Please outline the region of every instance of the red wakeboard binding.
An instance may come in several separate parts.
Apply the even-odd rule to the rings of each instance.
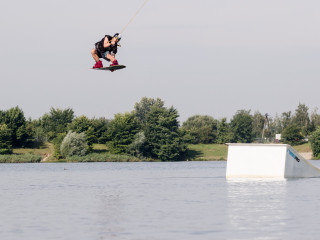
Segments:
[[[112,63],[112,64],[109,65],[111,66],[115,66],[119,65],[117,60],[115,59]],[[115,70],[110,70],[112,72]]]
[[[100,61],[96,62],[97,63],[93,66],[94,70],[96,68],[102,68],[103,66],[101,59]]]

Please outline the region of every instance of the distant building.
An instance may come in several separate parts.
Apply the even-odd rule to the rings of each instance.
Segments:
[[[275,142],[280,142],[281,138],[281,134],[276,134],[275,138]]]

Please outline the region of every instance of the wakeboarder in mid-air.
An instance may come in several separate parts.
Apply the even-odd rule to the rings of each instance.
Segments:
[[[121,69],[125,68],[127,67],[123,65],[119,65],[117,60],[116,60],[115,56],[117,53],[117,47],[120,46],[118,43],[121,39],[121,35],[117,32],[113,37],[109,35],[105,35],[105,37],[100,41],[95,44],[95,48],[91,50],[92,57],[93,57],[96,62],[92,69],[101,70],[109,70],[112,72]],[[120,33],[122,34],[128,26],[138,14],[141,10],[146,4],[149,0],[145,0],[143,4],[134,15],[126,25]],[[102,61],[100,59],[102,58],[110,62],[111,60],[111,63],[109,67],[103,67]]]
[[[95,44],[95,48],[91,50],[92,57],[93,57],[96,62],[96,63],[93,67],[93,69],[99,69],[104,67],[100,58],[102,58],[109,62],[111,61],[110,68],[110,69],[103,68],[107,70],[112,70],[113,66],[119,66],[118,62],[115,56],[117,53],[118,42],[121,40],[121,35],[117,32],[113,37],[109,35],[105,35],[105,37],[100,41],[96,43]]]

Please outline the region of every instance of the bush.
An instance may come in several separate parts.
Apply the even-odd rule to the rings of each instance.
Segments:
[[[311,137],[309,138],[311,145],[312,150],[313,152],[313,156],[315,157],[319,157],[320,151],[320,125],[311,135]]]
[[[60,152],[63,158],[64,157],[65,158],[71,156],[82,156],[86,155],[88,146],[86,142],[86,137],[85,133],[78,133],[70,131],[68,133],[63,140],[60,147]]]

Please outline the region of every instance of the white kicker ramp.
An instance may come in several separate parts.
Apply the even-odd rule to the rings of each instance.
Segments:
[[[280,178],[297,178],[316,177],[320,177],[320,169],[311,164],[310,161],[306,160],[289,145],[285,144],[228,144],[228,153],[226,177],[229,178],[273,178],[271,177]]]

